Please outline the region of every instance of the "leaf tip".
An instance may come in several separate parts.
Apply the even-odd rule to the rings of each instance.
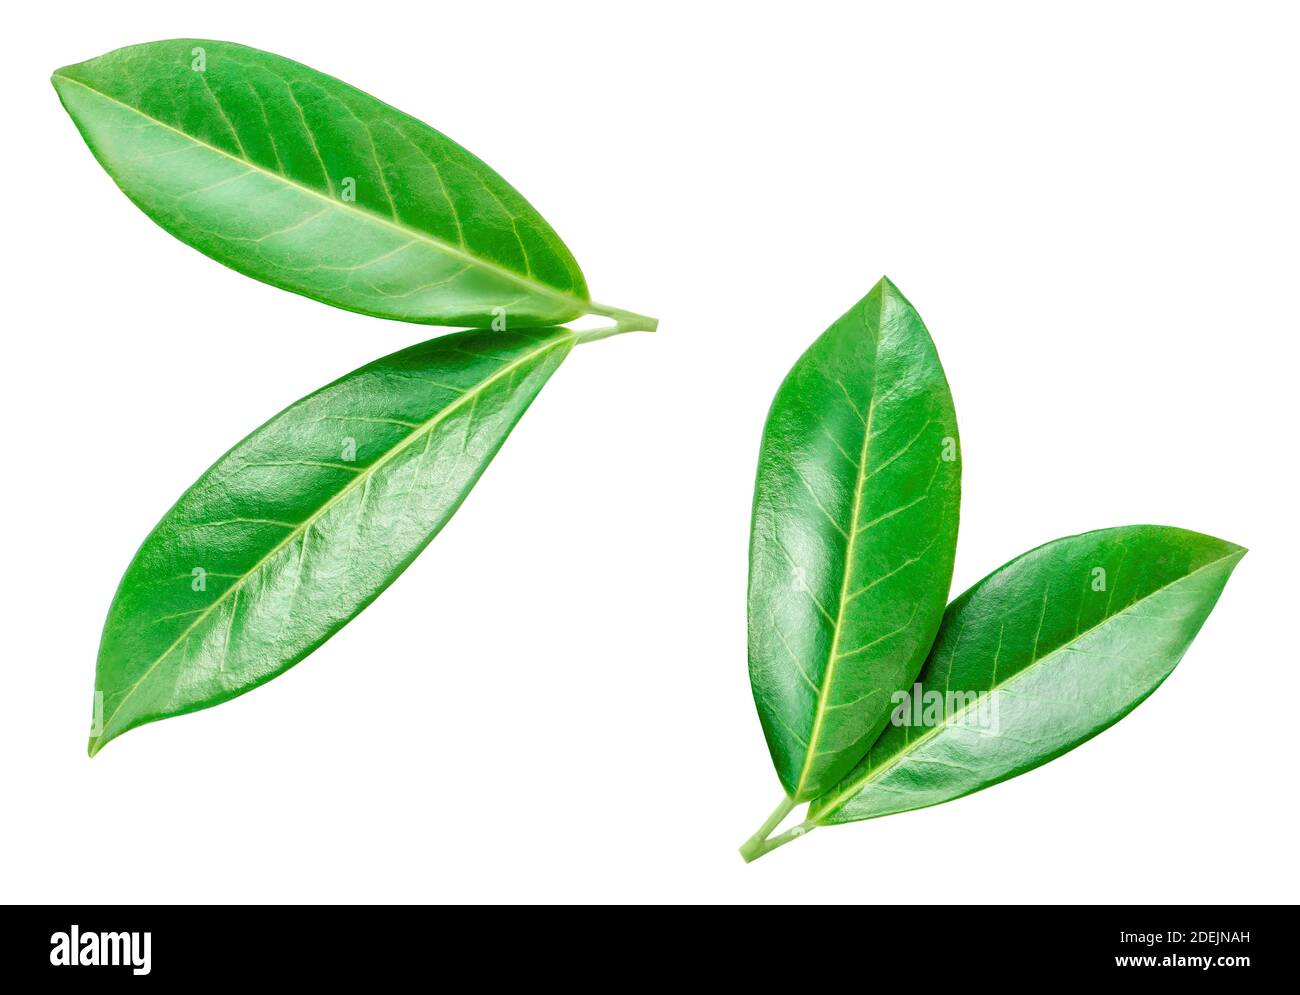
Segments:
[[[910,308],[910,303],[895,283],[886,275],[882,275],[864,300],[864,304],[871,301],[875,307],[883,306],[886,301],[901,301]]]
[[[1223,560],[1230,560],[1234,568],[1249,551],[1247,547],[1241,545],[1228,540],[1218,539],[1218,541],[1224,549],[1220,558]]]
[[[68,110],[68,83],[74,81],[67,71],[75,67],[70,65],[55,70],[50,76],[50,82],[56,93],[61,104]]]

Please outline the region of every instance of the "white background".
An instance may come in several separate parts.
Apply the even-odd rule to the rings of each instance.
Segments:
[[[1297,176],[1298,15],[1283,5],[1087,4],[1070,13],[1040,5],[422,4],[181,4],[32,4],[6,12],[3,440],[3,720],[0,725],[0,898],[43,902],[436,901],[1226,902],[1296,900],[1295,646],[1282,634],[1296,614]],[[134,209],[92,159],[47,81],[51,70],[129,43],[188,35],[244,41],[332,73],[420,117],[483,157],[531,199],[578,255],[596,298],[661,317],[661,331],[583,346],[555,376],[448,529],[383,597],[298,668],[240,700],[124,735],[92,762],[84,753],[99,629],[122,569],[169,504],[227,447],[293,399],[371,359],[437,333],[335,310],[245,279],[176,242]],[[954,388],[964,446],[964,503],[954,593],[1021,551],[1056,536],[1135,521],[1183,525],[1252,547],[1175,675],[1131,717],[1062,759],[994,789],[936,808],[816,833],[746,867],[734,850],[780,798],[747,683],[744,617],[748,520],[758,440],[770,397],[796,356],[886,272],[927,320]]]

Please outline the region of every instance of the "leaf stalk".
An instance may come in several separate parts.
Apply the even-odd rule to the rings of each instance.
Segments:
[[[747,863],[776,849],[784,844],[807,834],[817,827],[818,823],[806,821],[775,837],[765,840],[757,848],[751,847],[749,843],[740,849]]]
[[[614,319],[615,324],[608,329],[597,329],[587,334],[583,341],[595,338],[601,338],[625,332],[656,332],[658,325],[657,319],[622,309],[591,302],[586,313]]]
[[[816,827],[816,823],[806,820],[800,824],[775,837],[769,838],[771,834],[798,804],[795,800],[786,796],[758,829],[738,850],[747,863],[751,862],[792,840],[804,835]]]

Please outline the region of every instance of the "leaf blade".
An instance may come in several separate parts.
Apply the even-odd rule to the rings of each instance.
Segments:
[[[150,534],[126,571],[109,611],[97,663],[96,688],[103,702],[101,727],[88,744],[92,756],[109,741],[139,725],[224,702],[282,673],[313,651],[384,591],[450,519],[545,382],[578,339],[564,328],[525,331],[456,333],[412,347],[367,365],[289,407],[232,448],[189,489]]]
[[[787,794],[796,801],[813,797],[835,783],[860,757],[888,718],[888,689],[908,685],[920,667],[943,612],[955,553],[960,485],[960,461],[955,413],[938,355],[919,315],[891,282],[884,280],[831,327],[799,359],[777,393],[765,427],[756,483],[750,553],[749,610],[750,681],[773,761]]]
[[[1050,542],[1004,565],[952,602],[920,679],[925,691],[943,689],[945,699],[939,722],[917,733],[909,726],[890,726],[848,778],[810,806],[810,822],[835,824],[882,816],[949,801],[1021,774],[1066,753],[1119,720],[1149,696],[1173,670],[1209,614],[1245,548],[1211,537],[1170,527],[1130,526],[1087,533]],[[973,711],[969,700],[950,709],[946,695],[952,691],[989,695],[983,716]],[[1096,590],[1097,570],[1102,570],[1105,587]]]
[[[245,275],[344,309],[386,318],[424,323],[481,326],[505,312],[513,325],[550,324],[575,319],[592,308],[584,278],[569,250],[530,204],[488,166],[427,125],[331,77],[276,55],[229,43],[194,38],[134,45],[57,71],[52,79],[61,100],[100,163],[134,203],[175,237]],[[198,50],[203,52],[203,70],[192,69]],[[355,199],[345,200],[348,179]]]

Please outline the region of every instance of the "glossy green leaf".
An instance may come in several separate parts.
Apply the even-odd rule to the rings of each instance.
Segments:
[[[1212,537],[1169,527],[1133,526],[1096,531],[1047,543],[999,568],[951,603],[921,677],[921,692],[902,704],[898,717],[843,782],[810,806],[808,825],[843,823],[920,808],[954,799],[1023,773],[1067,752],[1121,719],[1153,692],[1175,667],[1212,609],[1245,548]]]
[[[578,338],[564,328],[525,331],[456,333],[407,349],[370,364],[293,404],[234,447],[187,491],[147,538],[124,576],[108,614],[97,665],[97,726],[88,748],[93,756],[107,741],[140,724],[215,705],[245,692],[281,673],[313,651],[365,607],[397,577],[451,517],[530,403]]]
[[[758,711],[777,772],[790,799],[805,800],[831,787],[861,758],[888,718],[891,691],[909,686],[921,666],[941,619],[950,583],[958,524],[960,467],[954,406],[935,348],[918,314],[892,283],[884,280],[817,339],[795,365],[777,393],[765,427],[755,490],[748,595],[750,676]]]
[[[55,72],[53,85],[95,156],[131,200],[171,234],[227,266],[262,281],[348,310],[414,322],[482,327],[504,313],[512,326],[553,324],[591,312],[627,319],[640,317],[591,303],[580,267],[552,229],[521,195],[484,163],[434,129],[355,88],[288,59],[220,40],[180,39],[131,46]]]

